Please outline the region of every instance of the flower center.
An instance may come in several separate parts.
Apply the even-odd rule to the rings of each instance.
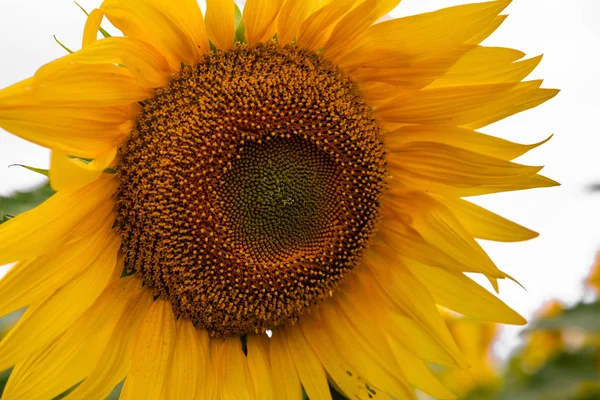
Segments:
[[[176,313],[217,336],[260,332],[299,317],[304,311],[328,296],[360,260],[361,253],[374,229],[385,176],[384,155],[377,126],[353,84],[343,73],[318,55],[289,46],[281,48],[273,44],[250,47],[239,44],[229,51],[206,55],[193,66],[186,66],[168,86],[156,90],[155,96],[144,102],[138,121],[122,150],[118,171],[120,182],[117,194],[117,228],[121,235],[126,269],[139,275],[155,294],[170,299]]]

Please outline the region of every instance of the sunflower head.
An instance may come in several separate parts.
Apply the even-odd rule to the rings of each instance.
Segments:
[[[81,49],[41,67],[32,77],[0,91],[0,127],[51,150],[50,181],[57,193],[37,208],[0,225],[0,264],[17,263],[0,282],[0,316],[28,306],[22,318],[0,343],[0,371],[15,365],[2,399],[52,398],[71,388],[70,399],[104,398],[124,378],[123,399],[293,399],[330,400],[332,389],[351,399],[416,399],[415,387],[443,400],[455,397],[428,368],[431,364],[468,370],[470,347],[458,346],[437,308],[444,307],[473,318],[522,325],[524,319],[465,274],[482,274],[497,288],[499,280],[508,278],[483,251],[476,239],[510,242],[532,239],[538,234],[467,201],[468,196],[556,185],[536,168],[511,161],[541,144],[520,145],[481,133],[484,126],[547,101],[558,91],[540,88],[541,80],[523,81],[541,60],[512,49],[480,45],[500,24],[509,0],[496,0],[383,21],[399,0],[248,0],[241,13],[232,0],[208,0],[205,16],[194,0],[105,0],[87,17]],[[119,34],[112,37],[100,26],[108,20]]]
[[[232,49],[204,55],[197,63],[176,74],[168,86],[158,89],[153,97],[145,101],[135,126],[121,150],[122,156],[116,168],[120,182],[117,191],[117,220],[127,270],[136,272],[157,295],[171,299],[175,312],[215,335],[257,333],[295,319],[308,308],[329,295],[360,260],[361,253],[373,231],[385,176],[383,146],[379,139],[379,128],[352,81],[337,67],[315,54],[290,45],[281,47],[272,42],[253,46],[238,44]]]

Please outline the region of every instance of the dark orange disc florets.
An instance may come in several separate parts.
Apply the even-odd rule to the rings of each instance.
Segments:
[[[176,313],[218,336],[263,331],[300,316],[304,311],[327,296],[356,265],[375,224],[384,177],[384,156],[377,126],[351,80],[319,55],[292,47],[237,45],[234,49],[204,56],[196,65],[185,67],[168,86],[157,90],[154,97],[144,102],[138,122],[123,148],[118,170],[120,181],[117,196],[117,228],[122,235],[126,269],[139,275],[155,294],[170,299]]]

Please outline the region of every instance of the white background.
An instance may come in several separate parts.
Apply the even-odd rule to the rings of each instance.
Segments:
[[[535,143],[554,133],[554,138],[547,144],[518,160],[522,163],[546,166],[543,173],[562,183],[562,187],[501,194],[477,198],[476,202],[541,233],[540,238],[525,243],[511,244],[482,243],[500,268],[520,281],[527,291],[510,282],[501,283],[501,298],[527,318],[547,299],[558,298],[570,304],[579,301],[583,294],[583,280],[600,246],[600,194],[590,193],[587,187],[590,183],[600,182],[599,132],[600,94],[600,0],[513,0],[507,11],[511,16],[485,44],[521,49],[530,57],[544,53],[544,60],[531,77],[545,79],[544,87],[562,89],[558,97],[546,104],[486,128],[483,132],[524,143]],[[0,88],[32,75],[39,66],[66,53],[52,39],[53,33],[68,47],[78,50],[85,17],[71,0],[0,0]],[[43,167],[48,166],[48,151],[0,131],[0,196],[38,184],[42,181],[36,174],[17,167],[7,168],[14,163]],[[458,0],[404,0],[391,16],[398,17],[463,3]],[[505,356],[518,343],[517,328],[507,328],[496,348],[498,355]],[[82,0],[81,4],[89,10],[99,5],[100,1]]]

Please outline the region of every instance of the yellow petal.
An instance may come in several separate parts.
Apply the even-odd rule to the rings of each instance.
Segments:
[[[139,104],[116,107],[82,108],[80,104],[69,106],[63,103],[49,104],[41,104],[36,97],[34,89],[34,79],[30,78],[0,91],[0,127],[25,139],[46,147],[57,149],[72,155],[82,157],[94,157],[109,150],[120,142],[131,129],[135,116],[139,110]]]
[[[120,144],[133,127],[134,120],[140,109],[138,104],[119,107],[83,108],[57,105],[41,106],[32,103],[17,107],[4,107],[0,100],[0,127],[24,139],[48,148],[58,150],[77,157],[94,158],[109,151]]]
[[[297,36],[301,25],[317,6],[317,0],[287,0],[283,6],[278,16],[277,23],[277,35],[278,43],[285,45],[291,43]]]
[[[355,275],[353,279],[348,279],[344,290],[339,292],[340,302],[344,304],[342,309],[347,317],[352,322],[356,329],[362,331],[365,338],[373,338],[372,342],[378,349],[378,354],[384,355],[389,364],[389,349],[385,345],[389,337],[407,347],[418,357],[439,365],[457,367],[456,363],[446,349],[431,332],[418,325],[420,322],[390,310],[395,308],[379,289],[377,285],[365,271]],[[401,363],[399,367],[405,367]]]
[[[196,333],[197,337],[198,351],[197,355],[199,363],[198,365],[199,371],[196,378],[197,385],[195,393],[198,398],[204,396],[209,400],[211,400],[214,396],[213,395],[216,384],[214,371],[210,357],[209,342],[209,337],[207,331],[198,328]]]
[[[371,293],[365,292],[362,285],[353,284],[337,296],[338,319],[345,328],[341,330],[347,333],[348,339],[370,355],[371,362],[375,362],[383,372],[377,374],[381,385],[385,385],[384,390],[393,395],[390,389],[396,387],[395,391],[401,396],[407,397],[407,387],[411,384],[406,371],[412,367],[407,364],[398,363],[392,353],[385,333],[390,327],[387,321],[389,312],[382,303],[373,302],[374,298]],[[387,374],[387,383],[381,379]],[[332,320],[331,327],[335,326]],[[356,283],[360,279],[354,279]],[[377,384],[377,380],[372,382]]]
[[[543,89],[537,88],[541,81],[533,81],[531,82],[524,82],[509,92],[486,105],[470,113],[466,121],[461,122],[461,125],[469,129],[478,129],[508,117],[529,109],[534,108],[557,96],[560,90],[554,89]]]
[[[118,106],[102,106],[100,96],[97,100],[89,94],[82,93],[82,89],[97,87],[98,83],[88,83],[78,88],[74,86],[77,79],[65,75],[65,69],[60,72],[39,80],[35,77],[18,83],[0,91],[0,126],[10,132],[32,142],[76,156],[85,157],[94,157],[107,151],[116,146],[122,140],[132,127],[135,116],[139,110],[139,104],[124,104],[138,97],[122,93],[123,88],[102,89],[105,103],[120,103],[126,105]],[[126,87],[130,87],[126,80],[133,78],[123,77],[124,68],[107,65],[103,67],[118,68]],[[80,100],[88,98],[88,107],[82,107]],[[78,92],[82,97],[76,101],[72,96],[77,97]],[[62,88],[71,92],[63,95]],[[71,70],[77,66],[69,66]],[[133,91],[139,93],[137,89]]]
[[[51,75],[36,74],[31,88],[31,92],[22,105],[27,106],[31,104],[70,107],[92,107],[96,108],[125,106],[145,99],[152,96],[152,92],[148,89],[140,87],[127,69],[116,65],[104,64],[72,64]]]
[[[14,378],[9,377],[3,392],[12,392],[15,386],[18,386],[19,382],[13,377],[21,376],[21,371],[27,369],[36,362],[41,359],[53,349],[55,341],[53,341],[30,355],[22,361],[16,364],[12,370],[10,375]]]
[[[396,309],[415,321],[446,350],[457,365],[465,367],[465,363],[458,349],[436,307],[435,303],[428,290],[414,276],[410,271],[393,259],[388,259],[390,255],[377,255],[371,251],[364,261],[369,267],[369,271],[374,278],[383,295],[394,305]],[[390,265],[391,261],[395,264]]]
[[[508,242],[515,242],[529,240],[538,236],[538,233],[524,227],[483,208],[460,198],[446,197],[436,197],[445,204],[457,218],[469,233],[473,236],[480,239]]]
[[[400,0],[364,0],[356,7],[342,18],[335,26],[328,40],[324,45],[324,55],[330,59],[335,60],[337,55],[347,50],[349,44],[366,29],[395,8],[400,2]]]
[[[10,376],[19,383],[12,386],[10,391],[3,394],[6,399],[41,398],[54,398],[86,377],[93,370],[103,351],[113,351],[112,346],[109,342],[111,335],[126,309],[137,301],[142,289],[137,280],[132,278],[119,279],[108,286],[95,302],[57,341],[49,352],[24,369],[19,369],[18,373]]]
[[[98,221],[97,232],[92,232],[85,238],[71,242],[56,250],[26,262],[19,263],[11,268],[8,272],[0,281],[0,315],[5,315],[28,305],[42,300],[83,272],[99,257],[106,247],[106,239],[109,235],[112,228],[113,222],[109,216],[111,212],[111,207],[104,207],[97,210]]]
[[[82,47],[84,48],[96,42],[99,30],[101,26],[102,21],[104,17],[104,13],[99,9],[93,9],[89,14],[86,20],[82,37]]]
[[[320,49],[325,44],[333,25],[351,9],[356,0],[333,0],[312,14],[302,24],[296,42],[298,47],[315,51]]]
[[[389,347],[386,354],[377,352],[376,347],[387,346],[376,338],[367,338],[360,335],[348,320],[341,312],[338,305],[328,303],[321,306],[321,320],[338,351],[353,369],[363,378],[368,381],[370,386],[377,392],[381,391],[397,399],[416,399],[414,392],[409,386],[402,373],[397,367],[393,359],[389,357]]]
[[[391,348],[395,357],[400,365],[406,366],[404,370],[411,384],[436,399],[443,400],[452,400],[456,398],[432,373],[424,362],[416,356],[405,347],[398,343],[391,341]]]
[[[474,272],[479,272],[497,278],[506,278],[505,274],[501,272],[473,237],[462,225],[445,205],[427,194],[420,192],[413,191],[409,192],[394,192],[388,199],[400,210],[404,208],[404,212],[411,217],[410,225],[430,244],[464,265],[472,265],[477,268]]]
[[[283,4],[283,0],[263,1],[265,0],[249,0],[244,4],[243,19],[246,30],[246,40],[249,45],[253,45],[269,39],[268,34],[269,34],[271,25],[273,24],[277,17]]]
[[[403,369],[399,369],[394,359],[391,355],[391,350],[388,345],[385,335],[387,328],[385,321],[389,311],[380,301],[379,305],[377,300],[381,300],[379,296],[375,295],[372,290],[373,286],[370,282],[365,282],[367,274],[357,274],[346,280],[344,289],[340,291],[332,301],[332,307],[336,307],[338,316],[333,319],[342,319],[342,324],[350,329],[350,336],[360,335],[359,340],[372,349],[371,353],[373,358],[383,367],[398,376],[402,381],[406,381]],[[325,314],[326,319],[329,314]]]
[[[398,257],[403,261],[407,259],[413,259],[425,264],[446,269],[453,272],[467,272],[478,267],[470,264],[466,266],[444,253],[434,245],[427,242],[415,229],[401,222],[395,223],[382,224],[377,236],[373,240],[370,247],[374,250],[388,255],[390,257]],[[382,209],[382,218],[389,221],[405,218],[394,211],[390,211],[390,207],[386,207]],[[395,251],[388,245],[391,243],[405,243],[401,252]]]
[[[226,50],[232,47],[234,39],[235,29],[235,7],[234,0],[207,0],[206,23],[206,27],[210,41],[219,49]]]
[[[416,89],[425,87],[432,88],[497,83],[517,82],[526,77],[539,62],[540,57],[513,63],[517,59],[523,57],[523,53],[513,49],[491,48],[464,44],[423,59],[418,58],[412,59],[400,52],[396,53],[393,49],[380,49],[378,53],[385,54],[384,59],[377,53],[370,58],[362,49],[357,55],[363,57],[362,62],[358,63],[357,56],[342,60],[339,64],[357,81],[362,83],[375,82],[387,83]],[[508,55],[513,58],[509,61],[504,58]],[[491,59],[483,60],[484,56]]]
[[[450,127],[427,125],[416,125],[412,126],[405,126],[389,132],[381,137],[387,147],[392,151],[400,148],[405,144],[411,142],[432,142],[441,143],[504,160],[511,160],[518,157],[535,148],[547,142],[551,137],[537,143],[529,145],[519,144],[464,128]]]
[[[537,174],[542,168],[523,165],[492,157],[439,143],[429,142],[412,142],[397,148],[388,156],[388,170],[394,178],[389,183],[395,187],[416,188],[459,197],[533,188],[556,186],[556,182]]]
[[[204,357],[207,357],[206,351],[203,347],[196,329],[193,324],[189,319],[181,318],[176,322],[176,334],[175,345],[171,367],[168,376],[165,394],[167,399],[194,399],[196,389],[198,385],[199,375],[206,372],[202,365],[206,362]]]
[[[405,66],[453,51],[473,37],[494,23],[499,13],[508,5],[509,1],[494,1],[482,3],[469,4],[452,7],[432,12],[386,21],[372,26],[366,30],[343,57],[338,60],[338,65],[347,70],[362,66],[398,67]]]
[[[336,350],[332,339],[324,329],[320,321],[316,319],[313,315],[304,315],[300,321],[299,325],[305,337],[310,344],[326,371],[331,380],[339,391],[347,397],[352,399],[369,400],[373,398],[372,394],[367,388],[367,382],[363,379],[353,370]]]
[[[269,364],[269,338],[265,335],[248,335],[247,348],[247,359],[254,390],[255,398],[259,400],[273,400],[272,381],[271,374],[272,376],[271,368]]]
[[[537,91],[541,81],[533,82],[498,84],[489,84],[439,88],[435,89],[425,89],[406,94],[393,99],[377,108],[376,113],[377,118],[383,121],[396,122],[407,124],[434,124],[456,126],[465,125],[477,120],[487,113],[493,113],[501,103],[513,104],[516,97],[530,96]]]
[[[391,98],[397,97],[402,93],[406,93],[406,88],[385,82],[360,82],[359,86],[360,92],[368,104],[375,108],[386,102]]]
[[[74,190],[91,183],[97,180],[102,174],[106,168],[108,168],[116,157],[117,149],[113,148],[92,161],[87,163],[82,160],[73,158],[64,153],[53,151],[51,155],[49,176],[51,185],[54,190]]]
[[[457,368],[458,364],[448,352],[444,346],[440,344],[438,340],[417,321],[407,316],[392,312],[389,314],[387,330],[387,334],[395,341],[404,345],[416,355],[421,358],[437,365],[453,368]]]
[[[424,265],[413,261],[407,262],[406,264],[415,276],[428,288],[437,304],[470,317],[510,324],[521,325],[526,323],[525,319],[493,295],[463,274],[450,272],[443,269]]]
[[[205,385],[204,387],[198,387],[198,393],[203,394],[205,399],[210,400],[221,400],[219,392],[219,384],[217,372],[217,364],[220,356],[219,353],[221,340],[212,338],[214,339],[209,339],[208,344],[210,356],[209,362],[207,364],[207,369]]]
[[[506,48],[477,46],[468,52],[462,57],[442,76],[430,85],[431,88],[436,87],[470,85],[492,83],[519,82],[531,73],[541,60],[541,56],[518,62],[524,55],[521,51]]]
[[[313,400],[330,400],[332,399],[325,371],[321,363],[308,343],[298,326],[289,326],[287,330],[288,341],[287,341],[290,352],[303,387],[308,397]]]
[[[67,396],[67,400],[87,400],[91,398],[106,398],[116,385],[123,380],[129,371],[134,343],[139,329],[153,300],[150,290],[144,290],[136,304],[131,304],[119,321],[109,341],[111,349],[102,353],[94,369],[89,373],[88,377]],[[138,281],[137,285],[141,286],[141,282]]]
[[[489,24],[483,27],[480,31],[470,38],[464,43],[469,44],[475,44],[475,45],[479,44],[489,37],[493,33],[499,28],[509,15],[502,15],[502,14],[497,17]],[[513,0],[507,0],[506,4],[510,3]]]
[[[201,11],[195,0],[181,0],[176,3],[166,0],[105,0],[100,8],[113,25],[122,31],[124,35],[145,41],[155,47],[167,58],[172,70],[179,71],[181,62],[192,65],[198,60],[200,56],[209,50],[209,45]]]
[[[275,330],[270,341],[270,362],[272,369],[272,376],[274,395],[274,399],[289,400],[302,400],[302,387],[292,356],[288,347],[286,333],[282,330]]]
[[[62,191],[55,194],[39,206],[12,219],[0,225],[0,265],[24,259],[28,259],[51,251],[70,239],[77,226],[88,218],[93,218],[94,212],[111,205],[111,197],[116,189],[116,182],[112,177],[108,179],[102,179],[87,186],[73,191]]]
[[[253,389],[247,359],[243,352],[240,337],[232,337],[224,340],[221,345],[220,354],[216,360],[220,395],[222,400],[250,400],[254,399],[254,387]]]
[[[161,399],[165,382],[170,366],[175,344],[176,328],[174,315],[169,301],[159,298],[151,305],[135,340],[131,365],[121,396],[123,400],[132,399]]]
[[[18,322],[0,343],[0,369],[4,370],[45,346],[69,328],[98,297],[106,287],[113,275],[117,262],[117,252],[120,246],[120,238],[113,234],[107,241],[104,250],[88,269],[61,288],[49,297],[32,304]]]
[[[31,80],[24,81],[4,90],[0,94],[1,110],[17,110],[22,107],[34,106],[43,107],[59,106],[81,108],[97,108],[129,105],[153,95],[150,90],[139,85],[132,71],[140,78],[141,82],[147,84],[149,80],[139,76],[148,72],[151,78],[161,74],[154,69],[159,68],[160,56],[153,52],[149,46],[123,38],[115,38],[106,42],[102,41],[79,51],[58,59],[40,68]],[[131,65],[131,71],[114,63],[127,60]],[[164,83],[164,78],[159,80]],[[129,53],[128,57],[123,55]]]
[[[403,55],[399,54],[397,59],[386,59],[385,64],[396,64],[391,66],[385,66],[384,63],[380,64],[358,66],[350,71],[348,71],[350,76],[356,81],[360,83],[385,83],[393,85],[401,89],[398,94],[407,93],[413,93],[417,89],[425,87],[429,85],[438,77],[444,74],[469,48],[460,47],[457,49],[439,54],[431,58],[424,60],[420,60],[410,63],[404,63],[404,59]]]
[[[51,76],[70,64],[118,64],[128,70],[140,86],[146,88],[155,88],[165,86],[170,80],[172,73],[166,58],[150,44],[138,39],[127,37],[110,37],[91,44],[78,51],[54,61],[40,68],[36,76]]]

